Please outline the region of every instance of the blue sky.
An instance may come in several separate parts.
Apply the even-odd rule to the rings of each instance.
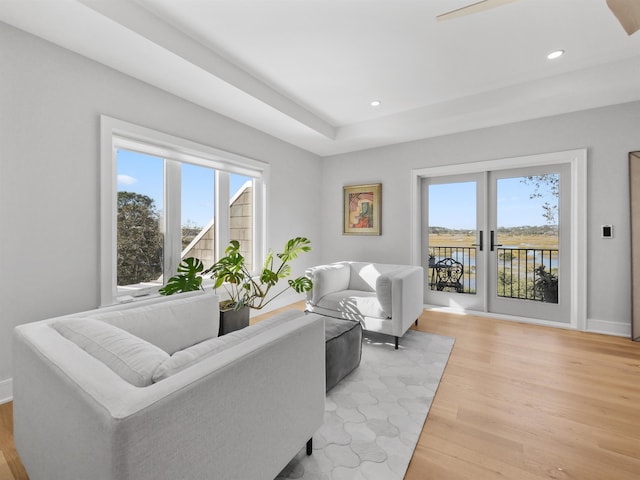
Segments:
[[[475,211],[476,195],[475,182],[461,182],[429,186],[429,215],[430,225],[455,229],[476,229]],[[557,200],[550,195],[545,198],[529,199],[535,187],[521,182],[521,177],[498,180],[498,227],[508,227],[534,225],[545,225],[542,205],[548,200],[551,204]],[[163,209],[163,159],[125,150],[118,150],[118,189],[144,194],[153,198],[159,211]],[[190,223],[203,227],[213,218],[214,206],[214,174],[212,169],[186,164],[182,165],[182,225]],[[232,174],[230,180],[231,197],[250,178]]]
[[[430,226],[445,227],[455,229],[476,229],[476,186],[475,182],[462,182],[429,186],[429,220]],[[521,177],[498,179],[498,227],[534,226],[547,224],[542,206],[547,201],[552,204],[557,203],[557,199],[542,189],[541,193],[546,193],[546,197],[530,199],[530,195],[534,192],[534,186],[522,183]]]
[[[154,199],[156,206],[160,212],[163,208],[163,160],[160,158],[125,150],[118,150],[118,191],[130,191],[146,195]],[[189,223],[203,227],[213,218],[214,210],[214,170],[207,168],[182,163],[182,225]],[[230,178],[230,195],[233,196],[249,177],[232,174]]]

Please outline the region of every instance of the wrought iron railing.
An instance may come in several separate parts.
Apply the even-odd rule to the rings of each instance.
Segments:
[[[554,303],[558,302],[558,249],[512,248],[501,247],[497,249],[497,270],[498,274],[497,295],[501,297],[533,300]],[[447,285],[446,290],[452,290],[461,293],[476,294],[476,247],[440,246],[429,246],[429,289],[434,290],[443,290],[442,271],[438,276],[438,262],[445,259],[450,258],[461,264],[463,272],[457,287]]]
[[[498,274],[498,296],[503,297],[542,301],[549,303],[558,303],[558,249],[511,248],[497,248]]]

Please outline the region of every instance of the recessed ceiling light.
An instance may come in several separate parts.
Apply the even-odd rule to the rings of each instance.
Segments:
[[[564,54],[564,50],[557,50],[548,54],[547,57],[549,60],[558,58]]]
[[[377,100],[375,100],[370,103],[370,105],[373,107],[377,107],[381,105],[381,101]]]

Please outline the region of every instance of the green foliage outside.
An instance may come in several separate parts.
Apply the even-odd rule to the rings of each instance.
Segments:
[[[557,223],[558,215],[558,203],[560,183],[560,178],[558,174],[545,174],[541,175],[524,177],[521,182],[527,185],[532,185],[534,188],[534,192],[530,194],[530,199],[541,198],[547,199],[542,206],[543,210],[543,216],[549,225]]]
[[[120,191],[118,195],[117,216],[117,284],[121,286],[153,281],[158,279],[162,274],[163,252],[163,236],[159,228],[159,215],[153,199],[145,195],[132,192]]]
[[[557,267],[548,272],[543,264],[531,268],[526,272],[522,272],[518,278],[518,275],[505,270],[500,270],[498,274],[498,289],[497,296],[504,297],[525,299],[542,301],[548,303],[558,303],[558,288]]]

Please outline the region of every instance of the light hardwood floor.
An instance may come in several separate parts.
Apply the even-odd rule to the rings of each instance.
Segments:
[[[475,317],[426,312],[421,317],[418,330],[454,337],[456,342],[406,476],[408,480],[512,479],[516,480],[553,479],[606,480],[640,479],[640,345],[627,339]]]
[[[0,480],[8,480],[29,479],[19,459],[14,447],[13,440],[12,403],[7,403],[0,406]]]
[[[417,330],[454,337],[456,342],[408,470],[405,480],[472,480],[493,479],[526,480],[549,479],[612,480],[640,479],[640,344],[621,338],[521,324],[479,317],[423,312]],[[13,449],[11,403],[0,406],[0,450],[7,461],[13,477],[7,477],[0,458],[0,480],[23,480],[28,478]]]

